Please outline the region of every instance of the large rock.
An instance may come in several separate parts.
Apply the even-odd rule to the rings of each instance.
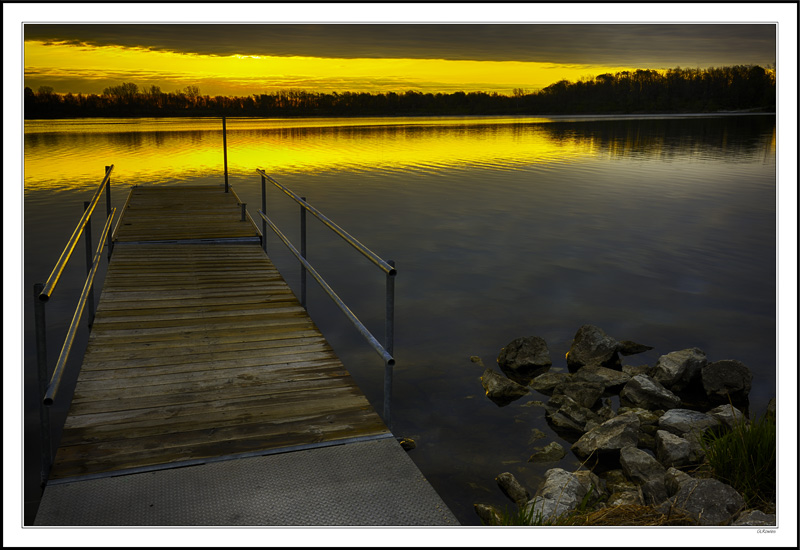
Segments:
[[[602,385],[604,389],[604,394],[614,393],[619,391],[630,380],[631,376],[621,371],[599,366],[588,365],[580,368],[573,376],[573,380],[594,383]]]
[[[506,378],[490,368],[485,367],[480,357],[476,356],[472,356],[470,360],[485,369],[481,377],[481,382],[488,398],[500,406],[504,406],[530,392],[528,388],[513,381]]]
[[[555,394],[548,402],[546,408],[546,414],[547,418],[556,429],[562,431],[572,431],[582,434],[586,431],[585,428],[587,422],[594,422],[599,424],[601,419],[596,413],[589,409],[582,406],[569,396],[562,394]]]
[[[549,396],[552,395],[557,387],[565,383],[570,379],[572,375],[568,373],[547,372],[540,375],[531,380],[529,386],[533,389],[541,393]]]
[[[655,433],[657,430],[657,424],[659,416],[664,412],[660,410],[651,411],[646,409],[635,407],[620,407],[617,414],[633,413],[638,417],[640,422],[638,447],[655,450]]]
[[[552,365],[549,351],[545,339],[535,336],[517,338],[500,350],[497,360],[498,366],[507,376],[518,383],[526,385],[535,377],[549,370]]]
[[[719,421],[721,425],[728,429],[732,429],[738,425],[749,422],[748,421],[743,412],[729,404],[724,405],[720,405],[708,411],[707,414]]]
[[[569,370],[573,372],[586,365],[601,366],[619,370],[622,366],[617,352],[619,344],[616,340],[607,335],[603,330],[595,326],[586,324],[580,327],[573,339],[572,345],[566,357]]]
[[[672,509],[682,510],[692,517],[699,525],[710,526],[720,526],[729,525],[740,511],[744,509],[745,503],[741,495],[730,486],[715,479],[709,478],[705,479],[693,479],[681,484],[677,493],[659,506],[659,511],[666,514]]]
[[[593,408],[604,392],[604,387],[601,383],[576,380],[574,379],[555,388],[554,395],[565,395],[569,397],[579,405],[588,409]]]
[[[617,351],[622,355],[627,356],[642,353],[653,349],[653,347],[644,345],[628,340],[618,341]]]
[[[620,394],[622,401],[633,406],[652,410],[657,409],[671,409],[679,406],[681,402],[680,398],[668,390],[662,385],[647,375],[641,374],[633,377],[625,386]]]
[[[691,348],[669,353],[660,357],[649,373],[652,378],[673,392],[682,392],[693,384],[699,385],[701,369],[708,363],[705,353],[697,348]]]
[[[731,402],[735,405],[747,405],[749,393],[751,389],[753,376],[748,367],[736,360],[721,360],[706,365],[701,371],[702,384],[708,399],[714,404],[722,404]]]
[[[526,488],[524,488],[512,474],[508,472],[503,472],[494,479],[503,493],[511,500],[519,506],[525,505],[525,504],[530,498],[530,494]]]
[[[664,430],[658,430],[655,437],[656,445],[656,455],[660,463],[666,467],[678,467],[687,465],[693,463],[693,458],[692,447],[689,441],[679,436]]]
[[[641,486],[646,504],[657,505],[666,500],[668,496],[665,484],[666,469],[654,458],[646,452],[634,446],[629,446],[620,449],[620,463],[626,476]]]
[[[688,409],[676,409],[667,410],[659,419],[658,424],[659,429],[664,430],[682,437],[689,433],[700,435],[704,434],[707,430],[715,428],[720,425],[720,421],[715,417],[705,413]]]
[[[622,366],[621,371],[631,377],[641,374],[648,374],[651,367],[645,364],[643,365],[630,365],[626,364]]]
[[[581,469],[574,472],[574,474],[579,481],[590,495],[589,496],[590,500],[596,500],[607,494],[605,481],[590,470]]]
[[[648,433],[655,434],[660,416],[661,416],[665,413],[660,410],[651,410],[635,407],[620,407],[617,414],[634,413],[639,418],[640,424],[640,429]]]
[[[545,522],[576,509],[588,490],[575,474],[559,468],[554,468],[545,472],[545,479],[537,492],[535,497],[526,504],[526,511],[533,509],[534,518],[540,516]]]
[[[669,495],[670,496],[674,496],[683,484],[693,479],[690,475],[673,467],[669,467],[666,472],[665,477],[665,486]]]
[[[640,422],[635,413],[626,413],[615,417],[590,430],[582,436],[572,445],[571,450],[580,460],[585,460],[594,455],[601,461],[614,462],[618,461],[620,448],[638,444]]]

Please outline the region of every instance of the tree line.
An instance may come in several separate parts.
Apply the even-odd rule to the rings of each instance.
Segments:
[[[511,95],[483,92],[425,93],[414,91],[377,93],[359,92],[313,92],[302,90],[288,90],[234,97],[202,95],[197,86],[188,86],[182,90],[164,93],[158,86],[140,88],[137,84],[128,82],[106,88],[102,94],[60,94],[44,85],[35,92],[27,86],[24,91],[24,115],[26,119],[103,117],[246,116],[261,117],[330,116],[499,115],[600,114],[707,112],[742,110],[774,111],[776,106],[775,71],[757,66],[733,66],[729,67],[699,69],[637,70],[603,74],[573,82],[562,80],[535,92],[515,88]]]

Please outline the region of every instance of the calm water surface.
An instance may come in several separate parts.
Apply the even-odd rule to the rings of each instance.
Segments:
[[[254,213],[260,203],[260,180],[255,168],[261,168],[308,200],[382,257],[395,260],[398,266],[393,432],[417,440],[411,457],[463,524],[479,524],[472,503],[508,504],[493,479],[508,470],[533,491],[549,467],[577,468],[578,460],[570,454],[557,464],[538,465],[526,462],[533,448],[555,440],[568,447],[546,424],[543,409],[525,404],[547,398],[535,392],[503,408],[486,399],[471,354],[493,365],[500,348],[518,336],[537,335],[547,340],[555,370],[566,370],[565,354],[578,327],[590,322],[617,339],[631,339],[656,349],[627,359],[630,364],[653,364],[661,354],[689,347],[703,348],[710,360],[739,359],[755,373],[750,409],[760,415],[776,388],[776,181],[774,116],[687,117],[491,118],[227,120],[229,181]],[[38,452],[34,346],[30,299],[32,284],[45,281],[107,165],[114,164],[112,203],[121,208],[130,185],[221,184],[224,180],[220,119],[107,119],[26,122],[24,184],[26,502],[35,510]],[[383,335],[383,275],[319,224],[309,223],[309,258],[375,335]],[[375,407],[382,411],[382,362],[332,303],[310,281],[308,310]],[[51,366],[55,362],[83,282],[83,259],[77,257],[47,309]],[[297,206],[275,188],[268,190],[268,211],[297,243]],[[297,264],[273,234],[269,237],[270,255],[297,293],[299,280]],[[55,408],[54,424],[62,424],[70,393],[65,391]],[[84,328],[74,349],[78,357],[85,347],[87,332]],[[534,427],[546,432],[547,439],[529,442]]]

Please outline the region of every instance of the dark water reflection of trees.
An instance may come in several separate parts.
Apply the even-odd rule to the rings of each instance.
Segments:
[[[559,143],[576,142],[606,154],[619,158],[656,156],[661,157],[685,156],[688,151],[703,151],[717,158],[722,157],[732,160],[748,158],[774,150],[774,138],[765,136],[774,136],[775,120],[773,116],[736,116],[732,117],[670,117],[647,119],[613,119],[599,124],[595,121],[581,121],[557,122],[540,126],[549,140]]]

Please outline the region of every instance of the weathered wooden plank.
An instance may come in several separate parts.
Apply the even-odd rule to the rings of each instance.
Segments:
[[[97,361],[105,359],[138,359],[150,357],[156,354],[165,355],[164,351],[176,354],[199,353],[206,348],[215,352],[229,352],[258,350],[276,346],[282,341],[289,345],[294,342],[309,341],[323,339],[316,330],[292,330],[287,328],[279,332],[275,331],[265,334],[258,332],[251,334],[236,335],[225,337],[221,336],[204,338],[202,344],[198,344],[194,339],[158,341],[154,342],[130,342],[127,338],[115,339],[109,338],[103,341],[104,347],[94,346],[85,353],[85,360]]]
[[[332,350],[327,342],[323,338],[314,342],[310,342],[299,345],[288,343],[259,350],[244,350],[234,354],[209,352],[205,353],[175,355],[167,357],[161,355],[149,358],[127,359],[96,360],[92,358],[85,361],[83,371],[88,372],[94,372],[104,370],[125,370],[142,367],[147,367],[148,371],[153,371],[156,367],[171,366],[180,369],[182,365],[190,364],[194,370],[213,369],[224,369],[228,364],[247,365],[252,366],[263,365],[279,356],[324,353],[332,354]]]
[[[289,363],[282,368],[246,367],[236,368],[223,371],[205,371],[202,376],[193,376],[194,373],[170,373],[145,377],[129,376],[121,376],[109,379],[83,380],[73,399],[75,401],[91,399],[99,399],[99,394],[113,394],[114,399],[181,391],[190,392],[231,385],[260,385],[289,380],[302,380],[326,377],[339,377],[349,374],[336,359],[325,361],[306,362],[304,367]]]
[[[281,381],[273,379],[269,382],[270,388],[263,388],[261,383],[255,382],[255,377],[247,379],[248,384],[218,384],[206,389],[191,391],[186,387],[170,386],[177,391],[166,393],[152,390],[131,396],[117,390],[109,392],[94,392],[92,400],[83,398],[76,401],[75,416],[147,409],[159,409],[170,407],[172,411],[177,407],[188,405],[216,403],[220,401],[220,395],[225,395],[227,404],[232,407],[242,399],[252,398],[263,398],[266,389],[273,398],[286,398],[288,393],[316,393],[325,390],[335,390],[354,385],[342,375],[337,377],[325,376],[311,377],[307,376]],[[86,395],[80,392],[79,396]],[[219,392],[224,389],[224,394]]]
[[[168,323],[163,326],[144,326],[140,323],[129,323],[132,327],[121,324],[100,323],[92,328],[99,334],[110,332],[120,335],[131,334],[153,334],[181,332],[194,332],[215,333],[235,331],[253,326],[257,323],[263,323],[265,330],[269,330],[269,326],[283,324],[285,320],[296,319],[301,319],[306,315],[302,308],[283,308],[272,315],[253,316],[253,318],[244,320],[239,319],[223,322],[218,319],[200,323]]]
[[[262,367],[266,364],[274,362],[280,364],[320,360],[325,361],[335,357],[334,353],[328,350],[318,351],[287,350],[281,349],[269,354],[269,357],[247,358],[239,358],[235,356],[228,360],[211,362],[197,362],[181,363],[164,366],[147,367],[148,373],[154,375],[165,374],[171,372],[200,372],[208,370],[220,370],[244,367]],[[88,369],[82,370],[78,380],[93,380],[113,378],[120,375],[120,371],[124,371],[127,369]]]
[[[150,444],[150,450],[157,445],[162,448],[183,446],[201,441],[231,441],[230,434],[239,436],[243,433],[265,437],[281,435],[294,430],[310,428],[318,433],[333,428],[353,428],[353,421],[358,420],[374,426],[375,419],[369,420],[369,406],[343,403],[334,418],[327,409],[309,410],[298,416],[261,415],[257,416],[241,414],[236,422],[229,420],[216,422],[211,420],[208,425],[187,424],[168,434],[149,428],[138,429],[130,427],[117,431],[113,436],[106,437],[102,443],[92,441],[75,439],[64,445],[68,453],[80,453],[91,452],[90,445],[102,446],[106,450],[134,452],[138,448],[147,448],[147,441],[158,442],[154,445]]]
[[[129,409],[118,411],[94,411],[83,414],[70,414],[64,430],[80,427],[97,426],[109,426],[119,423],[125,423],[127,429],[140,422],[157,421],[158,429],[168,434],[187,426],[204,426],[213,420],[229,418],[245,411],[249,415],[266,416],[276,418],[288,418],[325,410],[333,412],[345,403],[349,406],[362,405],[366,403],[365,398],[350,386],[340,386],[315,391],[316,399],[309,399],[309,394],[299,393],[284,393],[273,396],[269,393],[235,398],[218,398],[213,401],[207,401],[196,403],[177,403],[168,407],[162,406],[153,408]]]
[[[166,424],[163,417],[141,414],[137,417],[121,417],[115,420],[106,421],[111,414],[98,415],[82,425],[73,426],[63,439],[63,446],[70,446],[94,444],[98,445],[107,444],[132,445],[132,440],[170,435],[180,438],[180,434],[201,431],[207,431],[252,424],[260,425],[267,429],[309,419],[323,417],[328,425],[347,423],[346,417],[354,410],[369,411],[369,404],[341,393],[339,395],[327,394],[327,401],[319,400],[307,407],[297,407],[287,398],[287,405],[284,409],[277,404],[265,407],[250,407],[228,408],[212,410],[204,419],[204,423],[199,423],[186,416],[170,417],[168,432],[164,429]],[[299,396],[292,396],[296,402]]]
[[[349,418],[349,422],[342,424],[313,423],[313,417],[307,417],[295,423],[280,423],[276,426],[265,423],[252,424],[228,428],[222,433],[226,438],[203,442],[188,443],[178,438],[181,444],[173,447],[158,447],[162,443],[167,444],[177,439],[173,435],[150,440],[133,440],[137,443],[124,451],[115,453],[95,448],[61,447],[56,458],[63,467],[53,477],[69,477],[191,460],[231,455],[262,450],[266,446],[277,448],[371,435],[381,428],[374,415],[357,410]],[[205,431],[212,435],[217,432]]]
[[[256,343],[263,342],[267,343],[276,339],[302,338],[320,334],[318,330],[310,324],[298,325],[276,326],[267,331],[261,330],[252,327],[249,331],[242,330],[231,334],[204,334],[201,343],[190,334],[176,334],[160,335],[154,338],[144,336],[134,337],[126,336],[108,335],[94,339],[96,345],[87,348],[86,355],[93,357],[109,357],[124,356],[128,354],[132,357],[145,357],[155,353],[163,353],[172,349],[176,353],[182,353],[185,348],[197,349],[199,345],[208,346],[234,346],[228,351],[235,351],[240,344],[244,349],[248,349]]]

